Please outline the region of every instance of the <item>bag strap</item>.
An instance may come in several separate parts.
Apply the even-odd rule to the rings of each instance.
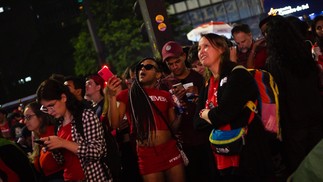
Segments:
[[[257,114],[258,114],[258,112],[257,105],[252,101],[248,101],[245,106],[249,108],[251,111]]]
[[[258,112],[257,105],[258,105],[257,101],[255,102],[254,102],[250,100],[245,104],[245,107],[248,107],[252,112],[248,120],[248,125],[249,125],[255,116],[255,115],[259,117]],[[232,72],[237,69],[243,69],[245,70],[252,76],[250,72],[249,73],[248,69],[241,65],[238,65],[234,67],[231,72]]]

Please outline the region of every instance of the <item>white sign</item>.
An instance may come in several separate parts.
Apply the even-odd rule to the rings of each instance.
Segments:
[[[283,15],[281,16],[285,15],[301,11],[308,9],[309,9],[309,7],[308,3],[304,5],[300,5],[296,7],[286,6],[282,8],[273,9],[276,10],[278,13],[278,15]]]

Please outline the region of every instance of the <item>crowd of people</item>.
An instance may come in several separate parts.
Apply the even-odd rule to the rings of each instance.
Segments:
[[[41,83],[36,91],[37,99],[9,113],[4,109],[0,109],[0,181],[46,181],[50,182],[71,181],[112,181],[177,182],[278,181],[297,180],[297,170],[302,162],[315,146],[323,139],[323,16],[317,16],[310,25],[292,17],[277,16],[265,17],[258,25],[262,33],[262,38],[254,38],[247,24],[235,24],[232,30],[232,41],[220,35],[210,33],[201,35],[201,39],[187,48],[172,39],[162,47],[162,60],[147,57],[131,65],[119,76],[115,75],[105,80],[97,73],[85,77],[53,75]],[[235,69],[239,65],[248,68],[267,70],[273,76],[279,91],[279,109],[281,138],[266,130],[260,117],[245,105],[250,101],[257,103],[259,92],[252,75],[245,69]],[[231,131],[240,128],[245,128],[243,143],[238,153],[230,154],[222,154],[210,144],[209,136],[212,130]],[[105,125],[118,143],[122,167],[120,175],[114,175],[112,167],[101,159],[108,157],[109,145],[106,140]],[[20,159],[15,164],[11,163],[11,159]]]

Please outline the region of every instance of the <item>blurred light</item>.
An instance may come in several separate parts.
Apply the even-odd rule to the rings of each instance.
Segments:
[[[313,20],[315,16],[315,13],[310,13],[312,14],[309,14],[310,19]]]
[[[25,82],[30,82],[32,79],[30,76],[25,78]]]
[[[25,84],[24,79],[21,79],[19,80],[18,81],[19,84],[24,84],[24,82]]]
[[[3,13],[4,12],[4,8],[2,7],[0,7],[0,13]]]

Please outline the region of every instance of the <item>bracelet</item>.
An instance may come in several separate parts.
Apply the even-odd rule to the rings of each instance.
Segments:
[[[206,109],[202,109],[199,113],[199,117],[202,118],[202,114],[205,110]]]

